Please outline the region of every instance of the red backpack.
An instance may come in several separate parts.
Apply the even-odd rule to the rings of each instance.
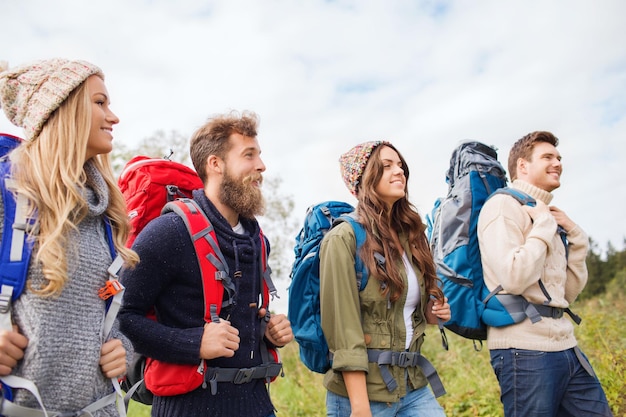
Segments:
[[[129,216],[132,229],[126,245],[131,247],[136,237],[149,221],[159,216],[166,203],[177,198],[190,198],[193,190],[203,188],[203,183],[195,171],[191,168],[180,163],[163,158],[151,158],[144,156],[136,156],[127,163],[118,180],[118,185],[126,201]]]
[[[213,227],[204,213],[191,198],[192,190],[204,187],[195,170],[182,164],[165,159],[137,156],[128,162],[119,178],[118,184],[125,198],[132,228],[127,244],[130,247],[141,230],[153,219],[163,213],[173,211],[183,219],[194,244],[202,276],[205,298],[205,322],[218,321],[221,308],[232,303],[230,298],[224,299],[225,294],[231,295],[224,283],[229,281],[227,267],[218,246]],[[212,393],[216,392],[217,382],[243,383],[256,378],[265,379],[268,383],[283,371],[276,349],[262,349],[263,364],[254,368],[244,369],[220,369],[219,376],[203,361],[195,365],[182,365],[159,361],[136,354],[122,386],[127,392],[126,401],[130,399],[150,405],[153,395],[166,396],[177,395],[192,391],[204,383],[210,386]],[[267,246],[265,238],[261,232],[263,274],[262,299],[261,307],[267,310],[266,322],[269,318],[269,299],[277,293],[270,276],[272,270],[267,265]],[[156,319],[154,313],[149,313],[150,318]]]

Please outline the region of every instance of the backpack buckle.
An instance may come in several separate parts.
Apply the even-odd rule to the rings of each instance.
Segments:
[[[417,364],[417,354],[413,352],[400,352],[395,356],[396,362],[391,364],[403,368],[414,366]]]
[[[111,297],[117,294],[124,289],[123,285],[119,281],[115,280],[108,280],[103,287],[99,289],[98,294],[101,299],[106,300]]]
[[[556,307],[553,307],[551,310],[551,318],[558,319],[562,318],[564,313],[564,309]]]
[[[250,382],[253,378],[254,370],[254,368],[243,368],[238,370],[233,379],[233,384],[242,384]]]
[[[11,298],[12,298],[11,294],[0,293],[0,314],[5,314],[10,311],[11,303]]]

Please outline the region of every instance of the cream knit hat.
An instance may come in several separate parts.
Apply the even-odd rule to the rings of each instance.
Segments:
[[[55,58],[57,59],[44,60],[8,70],[6,63],[0,63],[0,104],[8,119],[14,124],[24,129],[27,140],[34,140],[39,134],[44,124],[52,114],[70,94],[70,93],[90,76],[96,74],[104,77],[99,67],[84,61],[73,61]]]

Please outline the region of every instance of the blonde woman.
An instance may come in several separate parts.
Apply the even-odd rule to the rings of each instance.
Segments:
[[[51,413],[77,413],[114,392],[112,379],[123,375],[132,353],[132,345],[119,331],[115,323],[108,339],[102,332],[106,302],[97,295],[108,279],[113,256],[105,226],[105,218],[110,223],[113,248],[129,266],[139,261],[135,253],[125,248],[125,241],[129,230],[123,197],[116,187],[108,155],[112,148],[112,129],[120,121],[109,107],[110,101],[101,69],[89,62],[52,59],[10,69],[0,68],[0,103],[8,119],[24,130],[25,141],[8,154],[11,166],[12,192],[27,200],[27,215],[34,223],[29,236],[35,242],[24,291],[11,307],[13,329],[0,329],[0,375],[13,374],[34,382],[38,388],[44,406]],[[39,401],[28,390],[14,389],[12,395],[15,405],[39,409]],[[92,412],[95,417],[116,416],[122,413],[113,403]],[[4,216],[5,203],[0,203],[0,219]],[[0,237],[4,227],[0,222]],[[9,394],[3,386],[5,397]]]

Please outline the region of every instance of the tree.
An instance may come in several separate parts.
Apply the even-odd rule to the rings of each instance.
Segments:
[[[266,199],[266,208],[264,216],[259,217],[259,221],[266,235],[269,239],[271,244],[270,264],[273,270],[274,276],[280,279],[288,278],[291,270],[291,266],[293,262],[293,250],[295,243],[295,235],[297,231],[297,220],[293,218],[293,211],[295,204],[293,196],[281,194],[280,189],[282,182],[282,178],[278,177],[264,178],[264,195]]]
[[[624,246],[621,250],[617,250],[611,242],[607,242],[607,248],[604,252],[605,256],[603,257],[598,245],[594,240],[589,238],[590,248],[586,260],[589,278],[586,287],[580,295],[579,299],[586,299],[603,294],[607,291],[608,285],[618,277],[622,280],[613,286],[623,284],[623,279],[626,268],[626,249]],[[626,238],[622,244],[626,247]]]
[[[152,136],[147,137],[142,140],[135,146],[129,146],[125,144],[116,142],[112,154],[112,163],[114,172],[119,175],[127,162],[135,156],[142,155],[155,158],[166,158],[186,165],[190,165],[189,147],[188,138],[184,135],[174,130],[170,131],[168,135],[164,130],[156,130]]]

